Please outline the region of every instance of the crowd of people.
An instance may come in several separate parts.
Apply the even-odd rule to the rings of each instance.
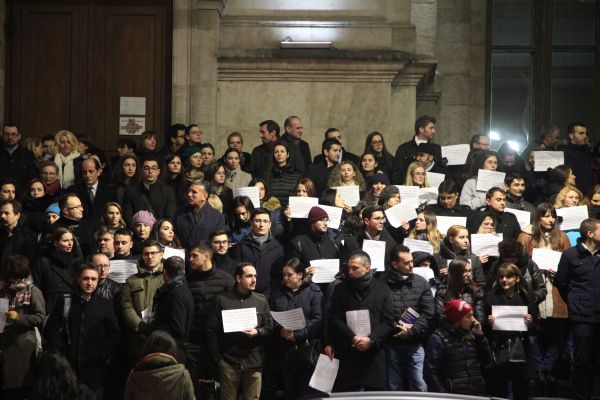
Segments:
[[[324,134],[320,153],[313,158],[299,116],[290,116],[281,127],[272,119],[258,123],[261,144],[247,153],[241,132],[227,135],[227,149],[220,158],[197,125],[172,124],[165,136],[163,149],[158,149],[159,134],[148,131],[137,141],[121,137],[113,159],[86,138],[63,129],[52,136],[22,138],[18,124],[4,123],[0,155],[0,359],[2,395],[7,399],[238,399],[298,398],[320,393],[309,385],[319,353],[340,361],[333,391],[386,390],[428,391],[528,399],[533,384],[553,385],[561,359],[572,368],[572,392],[575,399],[600,398],[600,154],[589,146],[586,124],[571,122],[562,138],[558,126],[547,126],[520,154],[505,143],[493,152],[488,135],[473,135],[464,163],[450,163],[434,140],[436,119],[427,115],[416,119],[413,137],[391,154],[380,131],[368,134],[360,157],[345,149],[343,131],[331,127]],[[405,201],[406,186],[435,194],[415,204],[415,217],[395,222],[389,216]],[[559,208],[587,206],[578,229],[563,229]],[[540,171],[534,165],[539,151],[561,151],[565,163]],[[558,265],[539,265],[531,259],[538,248],[562,253]],[[499,237],[492,250],[472,252],[472,234]],[[481,190],[481,170],[505,172],[503,183]],[[301,309],[304,323],[292,329],[279,313]],[[314,205],[299,213],[290,197],[315,197]],[[439,217],[454,217],[463,222],[438,230]],[[356,202],[341,194],[349,187],[360,194]],[[508,310],[513,322],[507,329],[499,310]],[[233,328],[237,321],[251,316],[248,326]],[[431,188],[430,180],[441,175],[441,183]],[[333,262],[334,275],[324,271]]]

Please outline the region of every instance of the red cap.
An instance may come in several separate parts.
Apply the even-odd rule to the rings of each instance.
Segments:
[[[451,300],[446,303],[444,311],[447,320],[452,323],[455,323],[459,321],[465,316],[473,311],[472,306],[468,303],[461,299],[454,299],[456,300]]]

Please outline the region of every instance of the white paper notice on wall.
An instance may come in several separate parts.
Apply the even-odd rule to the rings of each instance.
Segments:
[[[124,116],[146,116],[146,97],[120,97],[120,104],[119,115]]]

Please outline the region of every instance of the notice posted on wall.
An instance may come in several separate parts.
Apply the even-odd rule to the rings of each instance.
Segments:
[[[146,97],[120,97],[119,114],[119,134],[128,136],[137,135],[141,135],[146,129]]]

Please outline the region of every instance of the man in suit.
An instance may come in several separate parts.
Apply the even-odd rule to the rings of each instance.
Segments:
[[[116,201],[117,198],[116,191],[113,186],[107,183],[100,181],[99,178],[102,173],[102,168],[99,161],[93,157],[82,162],[82,171],[83,183],[69,187],[69,192],[76,194],[82,202],[84,209],[83,218],[91,223],[94,227],[98,226],[101,217],[108,202]]]

